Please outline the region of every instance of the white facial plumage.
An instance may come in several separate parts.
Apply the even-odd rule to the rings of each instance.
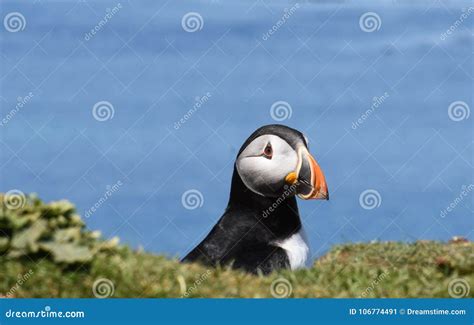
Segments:
[[[259,137],[252,141],[242,152],[238,157],[236,162],[237,170],[244,184],[251,190],[259,195],[272,197],[280,195],[285,185],[285,177],[291,172],[296,170],[298,162],[298,156],[296,151],[283,139],[275,135],[267,134]],[[271,158],[264,153],[269,144],[271,148]]]

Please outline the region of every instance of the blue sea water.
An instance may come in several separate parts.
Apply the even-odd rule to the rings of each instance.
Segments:
[[[473,103],[473,12],[469,1],[320,1],[120,1],[2,1],[1,5],[0,166],[0,192],[17,189],[26,193],[35,192],[46,201],[68,199],[75,203],[90,229],[100,229],[107,239],[118,235],[123,243],[172,256],[182,256],[205,236],[226,208],[235,155],[243,142],[258,126],[279,122],[301,130],[310,139],[310,148],[326,175],[331,201],[299,201],[301,216],[315,256],[321,255],[334,244],[376,240],[416,241],[421,239],[448,240],[454,236],[474,237],[473,200],[473,116],[469,116]],[[12,25],[10,13],[15,13],[19,25]]]

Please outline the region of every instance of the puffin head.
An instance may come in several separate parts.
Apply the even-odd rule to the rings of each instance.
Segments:
[[[328,190],[324,175],[316,160],[309,152],[307,138],[299,131],[283,125],[267,125],[256,130],[245,142],[239,152],[236,161],[236,169],[242,181],[249,190],[263,197],[278,197],[290,189],[302,199],[329,199]]]

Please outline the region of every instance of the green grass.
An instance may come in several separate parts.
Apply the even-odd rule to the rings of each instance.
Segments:
[[[90,250],[90,258],[85,258],[82,250],[78,260],[58,259],[47,250],[43,251],[41,247],[49,247],[43,243],[53,242],[60,245],[68,223],[64,222],[60,225],[61,236],[54,236],[55,228],[49,228],[36,236],[39,245],[28,243],[37,250],[17,250],[11,255],[9,246],[0,253],[0,295],[15,297],[94,297],[94,283],[100,283],[100,279],[108,279],[113,285],[113,297],[271,297],[275,296],[304,297],[450,297],[448,286],[455,294],[474,283],[474,243],[458,240],[447,243],[424,241],[413,243],[383,242],[348,244],[334,247],[310,268],[292,272],[287,270],[273,273],[269,276],[256,276],[225,268],[210,268],[193,264],[181,264],[177,261],[97,240],[92,245],[90,232],[82,228],[87,240],[83,238],[67,239],[70,244],[87,246]],[[77,223],[77,216],[69,207],[59,209],[57,205],[45,205],[35,199],[19,210],[9,211],[0,208],[0,228],[6,240],[13,241],[15,232],[22,234],[27,226],[22,222],[18,229],[14,228],[8,218],[28,218],[30,227],[38,220],[63,216],[66,220],[75,219],[74,228]],[[98,285],[95,293],[107,295],[106,288]],[[31,212],[41,210],[40,217],[31,218]],[[460,295],[474,297],[474,289],[470,291]]]
[[[114,297],[272,297],[272,282],[277,295],[279,280],[286,279],[291,287],[291,297],[449,297],[448,286],[451,280],[463,279],[471,285],[474,283],[473,243],[458,243],[446,244],[434,242],[419,242],[414,244],[392,243],[353,244],[334,247],[329,253],[315,263],[313,268],[293,272],[285,271],[275,273],[267,277],[251,275],[223,268],[214,269],[196,265],[184,265],[164,257],[132,251],[126,248],[118,248],[115,253],[101,254],[95,257],[92,263],[85,266],[60,266],[48,259],[30,261],[26,259],[11,259],[1,256],[2,274],[0,280],[0,292],[7,293],[18,282],[19,275],[32,274],[14,293],[14,297],[94,297],[92,288],[95,281],[102,278],[110,279],[114,286]],[[285,296],[285,284],[281,282],[281,294]],[[474,297],[472,289],[468,296]]]

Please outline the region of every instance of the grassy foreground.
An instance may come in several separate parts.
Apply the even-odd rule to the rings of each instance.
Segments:
[[[281,271],[266,277],[251,275],[225,268],[208,268],[198,265],[184,265],[164,257],[132,250],[113,241],[103,241],[94,233],[87,231],[74,211],[73,206],[67,202],[44,204],[35,197],[25,197],[21,206],[12,207],[9,203],[10,198],[0,195],[0,240],[0,296],[13,297],[270,297],[474,297],[474,290],[470,290],[474,282],[474,244],[463,240],[454,240],[448,243],[421,241],[411,244],[392,242],[381,242],[335,246],[311,268],[297,271]]]

